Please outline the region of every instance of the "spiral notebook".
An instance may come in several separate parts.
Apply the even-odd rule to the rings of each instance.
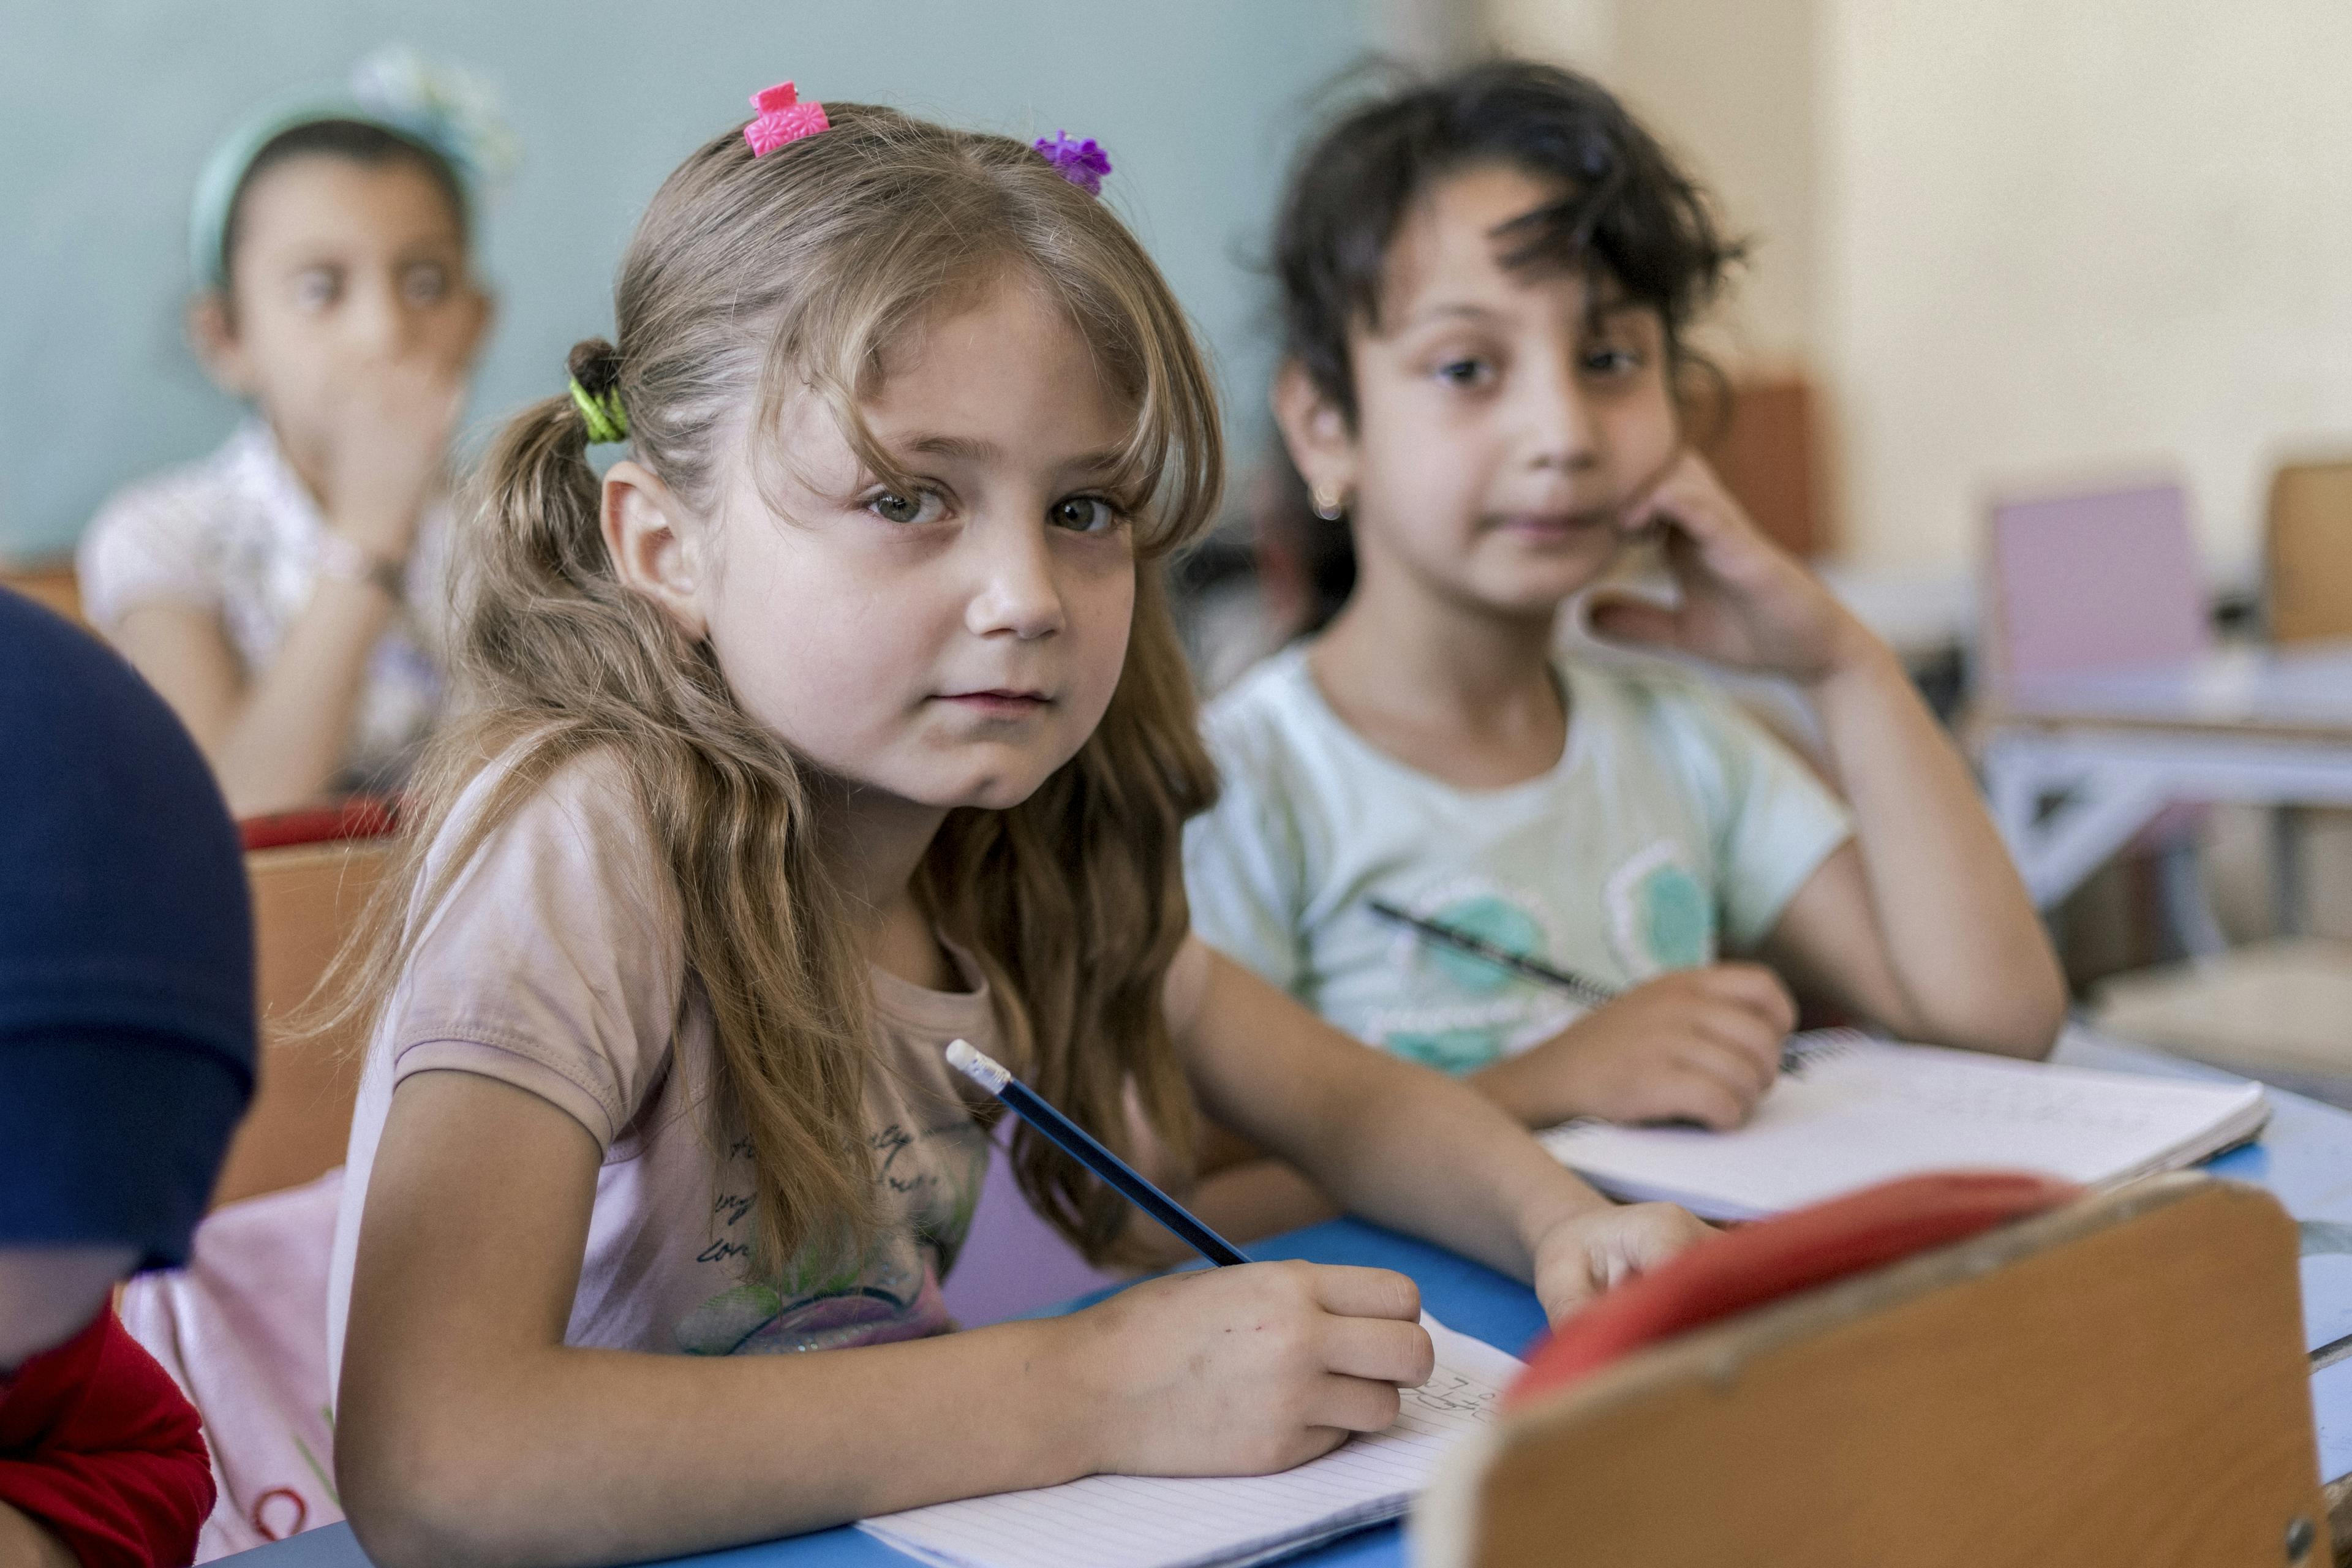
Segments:
[[[939,1504],[863,1521],[859,1528],[906,1555],[938,1568],[1234,1568],[1275,1561],[1345,1534],[1401,1517],[1425,1483],[1440,1453],[1454,1440],[1491,1420],[1497,1397],[1523,1367],[1516,1357],[1423,1318],[1436,1348],[1436,1372],[1423,1388],[1404,1391],[1400,1419],[1382,1433],[1357,1436],[1326,1456],[1277,1475],[1193,1479],[1097,1476],[1055,1487]]]
[[[2254,1137],[2270,1113],[2261,1085],[2176,1079],[2058,1066],[1936,1047],[1882,1042],[1852,1031],[1823,1031],[1800,1036],[1788,1047],[1783,1075],[1746,1125],[1730,1132],[1576,1121],[1538,1135],[1549,1152],[1605,1192],[1627,1200],[1670,1200],[1712,1219],[1752,1218],[1803,1205],[1898,1177],[1954,1169],[2025,1169],[2098,1187],[2188,1165]]]

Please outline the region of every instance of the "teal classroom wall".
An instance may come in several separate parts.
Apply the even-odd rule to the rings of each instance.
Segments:
[[[340,82],[359,56],[394,40],[491,77],[524,143],[526,163],[486,222],[484,258],[501,307],[471,405],[475,437],[501,412],[560,387],[562,355],[578,338],[610,332],[610,279],[631,224],[660,178],[698,141],[746,113],[751,91],[790,76],[809,97],[878,100],[950,121],[1033,136],[1063,128],[1100,138],[1118,164],[1107,193],[1155,255],[1216,356],[1239,458],[1255,445],[1269,359],[1261,281],[1250,263],[1315,88],[1378,44],[1370,0],[1113,0],[1085,6],[1025,0],[414,0],[399,7],[311,0],[0,0],[0,558],[31,560],[68,549],[98,502],[118,483],[206,452],[235,425],[239,410],[206,384],[181,340],[186,197],[205,152],[252,106],[293,89]]]

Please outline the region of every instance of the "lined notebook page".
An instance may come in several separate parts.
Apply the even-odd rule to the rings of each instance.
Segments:
[[[1514,1357],[1424,1318],[1436,1349],[1436,1370],[1427,1386],[1404,1392],[1399,1420],[1383,1433],[1354,1438],[1329,1455],[1278,1475],[1249,1478],[1174,1479],[1097,1476],[1056,1487],[936,1505],[864,1521],[860,1528],[917,1560],[948,1568],[1236,1568],[1401,1515],[1427,1479],[1438,1454],[1456,1437],[1488,1420],[1500,1392],[1522,1367]]]
[[[1725,1134],[1687,1128],[1575,1123],[1543,1133],[1539,1139],[1554,1156],[1616,1196],[1678,1202],[1710,1218],[1747,1218],[1796,1207],[1894,1178],[1937,1170],[1991,1168],[2031,1170],[2096,1186],[2188,1163],[2252,1135],[2268,1113],[2258,1084],[2219,1084],[2069,1068],[1933,1047],[1885,1043],[1848,1031],[1824,1031],[1792,1041],[1789,1068],[1746,1125]]]

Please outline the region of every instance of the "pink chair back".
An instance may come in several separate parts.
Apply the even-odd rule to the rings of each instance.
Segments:
[[[2191,658],[2210,643],[2203,575],[2189,525],[2185,494],[2177,483],[2136,489],[2011,500],[1994,505],[1990,517],[1986,665],[1995,686],[2035,676]]]
[[[941,1289],[950,1314],[967,1329],[1006,1321],[1122,1280],[1124,1276],[1096,1268],[1030,1207],[1012,1172],[1011,1163],[1000,1142],[993,1153],[965,1245]]]

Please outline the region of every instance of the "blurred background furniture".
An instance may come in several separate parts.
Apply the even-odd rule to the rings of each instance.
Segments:
[[[2102,1029],[2352,1104],[2352,949],[2294,941],[2231,949],[2204,895],[2201,802],[2234,802],[2292,812],[2315,805],[2352,805],[2352,639],[2325,638],[2339,594],[2313,591],[2310,581],[2331,545],[2352,531],[2308,522],[2338,481],[2329,470],[2284,470],[2274,492],[2297,517],[2273,552],[2273,601],[2288,605],[2287,625],[2315,635],[2283,644],[2215,647],[2185,500],[2178,486],[2156,486],[1996,505],[1990,518],[1980,754],[1990,806],[2038,905],[2050,910],[2109,858],[2133,847],[2150,853],[2177,964],[2109,980],[2098,989],[2093,1016]],[[2271,870],[2282,931],[2294,932],[2300,910],[2301,843],[2290,828],[2273,838]],[[2294,586],[2278,594],[2282,567]]]
[[[1742,377],[1728,383],[1728,400],[1701,447],[1727,488],[1766,535],[1800,558],[1811,559],[1826,553],[1831,544],[1820,477],[1822,437],[1818,395],[1808,377],[1793,371]]]
[[[2352,1109],[2352,944],[2301,937],[2252,944],[2217,961],[2189,961],[2109,978],[2095,988],[2092,1016],[2102,1031],[2195,1058],[2342,1107]]]
[[[310,1182],[343,1162],[365,1042],[356,1025],[313,1036],[301,1031],[302,1011],[346,936],[355,928],[393,854],[394,816],[381,803],[362,800],[339,807],[252,819],[242,824],[256,927],[257,981],[263,1035],[259,1080],[250,1110],[232,1143],[215,1193],[215,1207]]]
[[[2264,623],[2273,644],[2352,643],[2352,461],[2283,464],[2274,474],[2269,493],[2264,540]],[[2312,822],[2307,807],[2286,804],[2271,817],[2273,894],[2277,929],[2289,935],[2305,930],[2312,910],[2307,875]],[[2338,828],[2348,825],[2341,812],[2332,814]]]
[[[2205,593],[2182,489],[2175,483],[2002,501],[1990,508],[1976,689],[1987,784],[1995,813],[2038,905],[2048,909],[2128,842],[2154,858],[2165,923],[2180,952],[2216,953],[2227,945],[2205,900],[2197,856],[2203,816],[2159,793],[2139,810],[2138,769],[2127,783],[2062,753],[2052,758],[2017,742],[2017,731],[2050,710],[2068,711],[2070,683],[2126,671],[2177,668],[2206,653],[2212,641]],[[2045,813],[2047,798],[2063,789],[2068,798]]]
[[[82,620],[79,594],[75,572],[69,561],[20,565],[0,564],[0,585],[19,592],[78,623]]]
[[[2265,532],[2266,622],[2271,639],[2282,644],[2352,639],[2352,459],[2333,462],[2284,464],[2277,469],[2270,489]]]

